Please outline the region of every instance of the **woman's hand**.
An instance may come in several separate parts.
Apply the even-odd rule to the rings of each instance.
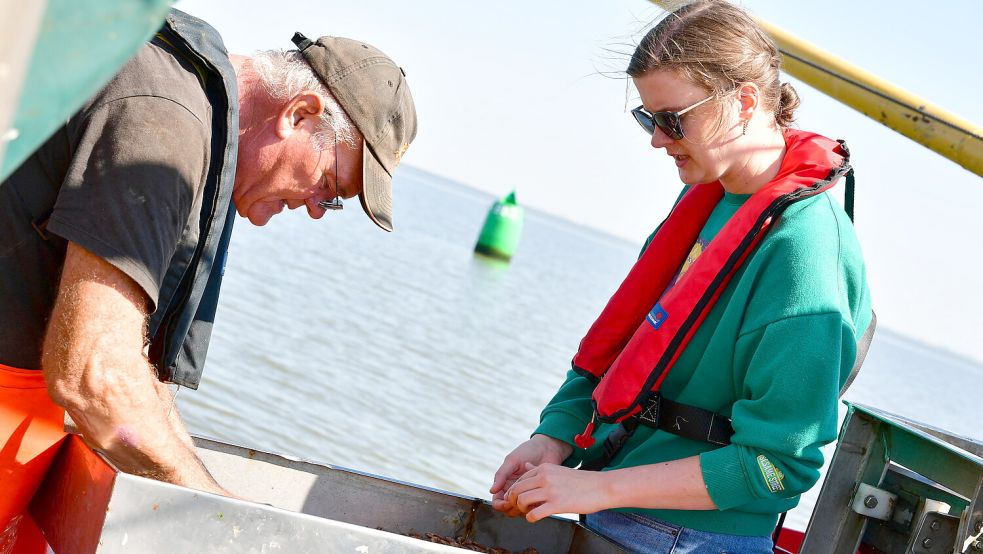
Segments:
[[[609,495],[606,489],[606,475],[602,472],[584,471],[547,463],[537,466],[526,464],[524,473],[509,489],[505,495],[505,501],[523,514],[530,523],[551,515],[562,513],[590,514],[610,507],[608,500]]]
[[[516,506],[505,499],[505,495],[508,490],[527,470],[527,466],[534,467],[543,464],[560,464],[571,454],[573,447],[566,443],[548,436],[537,434],[520,445],[507,455],[494,477],[494,481],[489,493],[493,493],[492,504],[493,508],[511,517],[524,514]]]

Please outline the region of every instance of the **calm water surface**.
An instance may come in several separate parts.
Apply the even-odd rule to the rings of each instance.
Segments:
[[[637,245],[527,209],[522,241],[511,265],[472,255],[473,245],[493,197],[408,166],[401,169],[394,188],[397,232],[389,235],[373,227],[356,201],[316,222],[299,213],[282,214],[260,229],[238,219],[208,361],[200,391],[181,391],[177,401],[192,433],[255,448],[343,466],[483,498],[502,457],[527,436],[537,423],[539,411],[562,381],[579,340],[631,266],[643,238]],[[972,421],[972,396],[983,373],[981,365],[924,347],[914,339],[894,334],[881,326],[862,372],[847,397],[969,436],[981,435]],[[805,528],[818,485],[788,518],[792,527]],[[668,207],[653,207],[653,214],[662,214]]]

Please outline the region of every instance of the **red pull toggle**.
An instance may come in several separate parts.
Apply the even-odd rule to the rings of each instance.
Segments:
[[[574,437],[574,441],[578,447],[585,449],[589,448],[595,444],[595,440],[592,435],[595,427],[595,423],[593,419],[588,424],[583,432]]]

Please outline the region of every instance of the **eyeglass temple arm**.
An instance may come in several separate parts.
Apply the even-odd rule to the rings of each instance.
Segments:
[[[686,108],[676,113],[678,115],[682,115],[696,108],[714,98],[714,95],[711,95],[697,103]]]

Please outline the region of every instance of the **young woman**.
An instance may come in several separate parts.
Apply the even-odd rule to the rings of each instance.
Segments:
[[[858,343],[873,320],[861,252],[849,217],[825,191],[850,176],[849,153],[843,144],[812,133],[789,129],[799,99],[789,83],[779,83],[780,53],[746,12],[722,0],[698,0],[670,13],[642,39],[627,67],[643,103],[631,113],[651,137],[651,146],[671,156],[685,188],[669,216],[652,235],[635,266],[583,340],[565,382],[544,410],[534,436],[509,454],[495,476],[492,490],[495,509],[534,521],[555,513],[585,513],[587,525],[635,552],[772,552],[771,536],[780,514],[797,505],[799,495],[815,485],[823,459],[819,448],[836,439],[837,399],[858,357]]]

